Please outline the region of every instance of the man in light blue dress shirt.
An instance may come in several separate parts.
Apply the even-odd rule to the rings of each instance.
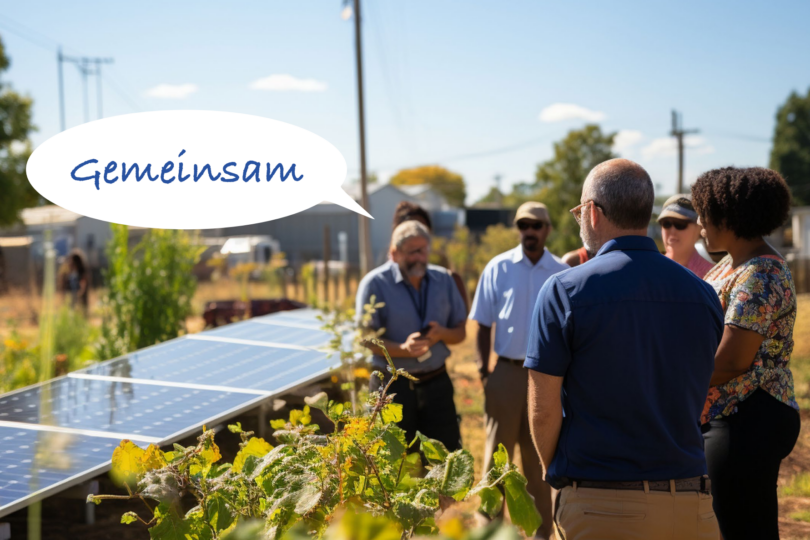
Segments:
[[[551,527],[551,489],[543,480],[542,469],[532,441],[528,417],[527,395],[528,375],[523,365],[528,344],[531,316],[539,291],[549,277],[569,267],[545,248],[545,242],[552,226],[546,206],[537,202],[527,202],[520,207],[515,216],[515,224],[520,233],[521,245],[497,256],[488,263],[478,283],[470,317],[479,323],[477,342],[480,372],[485,388],[485,415],[487,435],[485,450],[484,470],[489,469],[492,455],[500,443],[504,444],[511,458],[515,447],[519,444],[524,475],[528,478],[528,487],[544,520],[540,533],[548,537]],[[492,328],[494,324],[495,328],[494,352],[499,356],[494,370],[489,373]]]

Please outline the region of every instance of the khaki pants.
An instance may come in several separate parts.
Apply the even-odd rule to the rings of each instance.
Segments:
[[[720,538],[717,520],[713,511],[711,495],[697,492],[675,492],[616,490],[566,487],[557,493],[554,521],[556,536],[562,540],[716,540]]]
[[[488,470],[491,466],[492,455],[497,449],[499,443],[504,445],[512,461],[515,447],[519,445],[524,477],[528,480],[527,490],[534,497],[537,508],[543,519],[543,524],[537,533],[549,538],[552,527],[552,499],[551,488],[543,479],[541,465],[531,437],[528,416],[528,372],[520,363],[500,360],[485,383],[485,412],[486,436],[484,470]]]

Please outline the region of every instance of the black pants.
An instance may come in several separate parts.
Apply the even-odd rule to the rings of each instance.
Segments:
[[[788,456],[797,440],[800,428],[800,417],[797,411],[779,401],[763,390],[759,389],[739,404],[737,413],[719,420],[713,420],[702,426],[709,475],[712,485],[713,506],[724,540],[752,539],[767,540],[779,538],[778,522],[777,481],[781,460]]]
[[[453,398],[454,389],[449,375],[445,372],[431,379],[417,383],[401,377],[392,384],[388,391],[388,395],[395,394],[393,401],[403,405],[403,420],[398,424],[406,433],[407,444],[411,442],[415,436],[417,430],[427,437],[441,441],[450,452],[461,448],[460,428]],[[370,384],[370,391],[380,390],[388,380],[383,383],[376,377],[372,377]]]

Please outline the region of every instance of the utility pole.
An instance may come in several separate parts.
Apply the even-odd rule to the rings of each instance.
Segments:
[[[70,62],[76,65],[82,75],[83,83],[84,122],[89,122],[88,75],[95,75],[97,78],[97,102],[98,118],[102,118],[101,73],[101,65],[107,63],[113,63],[113,58],[107,58],[73,57],[64,56],[60,49],[58,53],[59,69],[60,98],[62,129],[65,130],[64,109],[64,93],[62,73],[62,62]],[[95,69],[90,66],[95,65]]]
[[[355,39],[358,98],[359,130],[360,162],[361,205],[366,211],[370,211],[368,197],[365,146],[364,106],[363,89],[362,50],[360,0],[353,0]],[[360,268],[361,276],[368,272],[373,261],[370,238],[370,220],[364,216],[358,215],[359,223]]]
[[[683,189],[684,185],[683,181],[684,167],[684,135],[693,134],[700,132],[696,129],[686,130],[683,129],[682,115],[675,110],[672,110],[672,130],[670,134],[676,138],[678,146],[678,174],[677,193],[683,193]]]
[[[63,72],[62,63],[63,65],[63,58],[61,46],[58,50],[58,73],[59,91],[60,113],[60,117],[61,131],[65,131],[65,114],[64,95]]]

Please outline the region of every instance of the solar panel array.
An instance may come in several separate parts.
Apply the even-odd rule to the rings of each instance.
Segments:
[[[321,378],[340,363],[337,355],[330,356],[325,349],[332,336],[321,330],[315,309],[304,309],[274,314],[179,338],[100,363],[62,377],[0,396],[0,517],[109,470],[112,451],[123,438],[143,446],[150,443],[165,445],[198,431],[204,424],[212,425],[258,406],[272,397]]]

